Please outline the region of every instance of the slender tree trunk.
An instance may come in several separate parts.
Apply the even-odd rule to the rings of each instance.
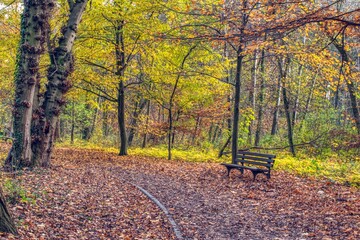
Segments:
[[[169,118],[168,123],[169,121],[168,137],[168,160],[171,160],[172,158],[172,153],[171,151],[172,147],[172,143],[171,139],[173,128],[173,120],[172,111],[172,107],[170,107],[169,110]]]
[[[148,100],[144,99],[141,99],[139,104],[136,104],[135,110],[134,110],[132,118],[130,122],[130,128],[128,140],[128,146],[131,146],[136,132],[136,128],[138,124],[138,119],[141,113],[147,104]]]
[[[93,136],[96,128],[97,118],[98,118],[99,110],[101,103],[101,97],[98,97],[97,101],[98,105],[95,109],[94,114],[92,119],[92,123],[90,129],[89,139]]]
[[[302,118],[302,120],[300,124],[299,130],[301,130],[303,125],[303,123],[306,119],[306,117],[310,107],[312,98],[315,85],[317,76],[317,73],[312,79],[311,85],[310,87],[310,91],[307,98],[305,106],[304,114]]]
[[[147,137],[148,133],[147,135],[148,128],[150,117],[150,112],[151,102],[149,99],[148,101],[146,115],[147,116],[146,119],[146,127],[144,136],[143,141],[142,148],[146,148],[147,141]]]
[[[124,87],[124,83],[121,79],[118,88],[119,88],[118,93],[118,121],[120,133],[120,150],[119,154],[120,156],[124,156],[127,155],[127,140],[125,122],[125,104]]]
[[[345,75],[344,70],[342,70],[343,76],[345,77],[345,81],[347,85],[349,95],[350,99],[352,114],[353,112],[353,117],[355,121],[355,125],[357,129],[358,134],[360,134],[360,115],[358,105],[357,106],[356,88],[352,80]],[[336,42],[333,42],[333,43],[339,52],[343,61],[345,66],[343,67],[350,67],[350,60],[345,49],[344,45]]]
[[[294,157],[296,155],[293,140],[293,133],[291,117],[290,110],[290,104],[288,99],[287,96],[286,82],[287,74],[290,63],[290,59],[291,58],[287,57],[284,62],[283,64],[281,59],[280,61],[279,59],[279,70],[281,75],[282,83],[282,90],[283,96],[284,108],[286,116],[288,131],[288,139],[290,150]]]
[[[104,104],[103,108],[102,119],[103,123],[102,124],[102,128],[103,136],[107,137],[109,132],[108,121],[108,109],[107,104]]]
[[[127,145],[128,147],[127,138],[125,120],[125,94],[124,77],[126,65],[125,54],[124,29],[124,24],[126,23],[122,20],[117,22],[117,26],[115,28],[116,32],[115,33],[115,44],[116,66],[117,69],[116,74],[119,78],[118,91],[117,102],[118,106],[118,120],[120,139],[120,151],[118,155],[123,156],[127,155]]]
[[[265,62],[265,52],[263,49],[261,53],[260,71],[261,79],[260,83],[259,102],[259,106],[257,120],[257,126],[255,136],[255,146],[259,146],[261,135],[262,130],[263,112],[264,101],[265,91]]]
[[[91,133],[91,127],[92,126],[88,125],[83,124],[86,126],[83,126],[82,133],[82,140],[86,140],[87,141],[89,140],[91,136],[90,131]],[[86,103],[85,106],[85,110],[87,111],[91,111],[91,107],[89,103]]]
[[[199,126],[200,121],[200,117],[198,115],[196,118],[196,122],[194,132],[192,138],[192,145],[195,145],[195,142]]]
[[[294,129],[297,118],[298,113],[299,101],[300,94],[301,90],[301,78],[303,66],[301,65],[300,65],[298,73],[298,77],[297,88],[296,94],[294,102],[294,106],[292,116],[292,128]]]
[[[20,45],[17,56],[15,75],[15,99],[13,117],[14,140],[12,149],[5,162],[8,169],[14,168],[31,167],[35,165],[32,159],[32,142],[31,133],[34,98],[36,94],[36,87],[40,80],[39,65],[41,55],[44,53],[45,49],[46,36],[49,31],[48,19],[54,4],[52,0],[40,0],[38,1],[24,1],[24,10],[21,18],[20,37]]]
[[[16,227],[8,211],[8,210],[5,199],[3,195],[2,189],[0,187],[0,232],[4,232],[11,233],[17,235],[17,232]]]
[[[176,92],[179,82],[181,76],[181,72],[184,68],[185,63],[187,59],[190,55],[192,51],[196,48],[196,45],[191,47],[190,48],[187,53],[184,57],[181,63],[180,68],[180,72],[177,76],[175,82],[169,101],[169,107],[168,109],[169,113],[168,124],[169,122],[168,135],[168,160],[171,160],[172,155],[171,153],[172,145],[172,141],[173,121],[173,114],[174,100]]]
[[[74,139],[75,123],[75,104],[73,100],[72,104],[71,117],[71,135],[70,133],[71,137],[71,144],[74,144]]]
[[[62,37],[59,38],[58,45],[53,52],[50,52],[50,65],[48,69],[48,82],[44,101],[41,107],[42,111],[44,114],[40,121],[39,128],[40,136],[36,136],[41,140],[36,143],[33,159],[35,163],[41,166],[46,167],[50,165],[51,155],[53,148],[53,139],[56,126],[62,107],[66,103],[64,95],[71,87],[71,83],[68,79],[69,75],[74,71],[74,61],[72,52],[77,30],[87,3],[87,0],[83,0],[70,3],[70,14],[66,25],[62,29]]]
[[[241,47],[238,48],[237,55],[236,69],[235,78],[235,91],[233,115],[233,119],[232,140],[232,163],[235,163],[237,155],[238,149],[238,140],[239,132],[238,134],[240,111],[240,103],[241,83],[241,75],[243,56]]]
[[[279,74],[279,76],[277,86],[277,94],[275,110],[274,109],[272,125],[271,134],[272,135],[274,136],[276,134],[278,127],[279,110],[280,106],[281,98],[282,89],[281,84],[281,74]]]
[[[255,51],[254,56],[254,61],[253,65],[251,69],[251,86],[249,94],[249,100],[250,106],[251,106],[254,113],[255,113],[256,107],[256,93],[257,75],[258,55],[258,51]],[[249,125],[248,141],[251,146],[253,139],[252,141],[253,129],[254,122],[252,119]]]

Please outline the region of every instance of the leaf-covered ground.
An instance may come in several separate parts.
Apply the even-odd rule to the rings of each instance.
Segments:
[[[32,239],[174,239],[175,237],[166,216],[137,189],[129,183],[135,183],[148,191],[167,207],[180,228],[185,239],[360,239],[360,194],[359,190],[324,181],[305,179],[284,172],[274,171],[270,182],[260,175],[255,183],[248,172],[242,177],[234,171],[229,179],[225,175],[225,169],[217,164],[170,161],[135,156],[121,157],[111,153],[96,151],[69,149],[58,149],[54,154],[53,167],[48,170],[38,170],[34,172],[25,172],[20,178],[22,187],[36,196],[36,202],[19,203],[9,206],[19,226],[21,238]]]

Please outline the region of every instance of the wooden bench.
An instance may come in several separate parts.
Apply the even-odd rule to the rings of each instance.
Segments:
[[[258,173],[259,174],[260,173],[266,175],[269,180],[270,178],[270,174],[272,167],[273,167],[276,156],[275,155],[259,153],[246,151],[240,151],[242,150],[238,151],[237,157],[235,163],[230,164],[226,163],[222,163],[221,165],[224,165],[227,169],[227,173],[228,177],[232,169],[239,169],[242,175],[244,173],[244,169],[250,170],[252,173],[254,178],[252,179],[255,180]]]

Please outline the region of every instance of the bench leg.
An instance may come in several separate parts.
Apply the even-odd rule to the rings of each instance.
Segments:
[[[230,172],[232,168],[231,168],[227,166],[226,165],[227,173],[228,178],[229,177]]]
[[[253,175],[253,180],[254,182],[258,173],[259,175],[259,172],[252,171]]]

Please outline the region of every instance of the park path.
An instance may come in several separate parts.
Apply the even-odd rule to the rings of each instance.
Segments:
[[[283,172],[274,171],[271,180],[267,181],[264,176],[259,175],[257,181],[253,182],[249,172],[242,177],[235,171],[229,179],[225,175],[225,169],[218,164],[208,163],[193,163],[178,161],[170,161],[152,158],[134,156],[120,157],[114,154],[102,152],[101,154],[92,154],[91,162],[96,161],[100,167],[114,177],[131,182],[145,189],[166,206],[181,229],[185,239],[324,239],[360,239],[360,192],[356,189],[334,184],[328,181],[318,181],[299,177]],[[75,150],[68,150],[69,154],[63,154],[63,156],[71,155]],[[100,156],[95,160],[94,155]],[[75,152],[75,156],[79,154]]]
[[[25,173],[20,177],[22,186],[38,194],[37,204],[20,203],[10,206],[20,226],[20,234],[29,234],[36,239],[176,239],[166,215],[132,184],[142,187],[161,202],[169,211],[181,230],[184,239],[315,239],[360,239],[360,190],[325,181],[313,180],[274,170],[270,182],[260,175],[254,183],[249,172],[242,177],[236,172],[232,173],[230,178],[225,177],[225,169],[218,164],[208,163],[193,163],[134,156],[121,157],[108,152],[65,148],[55,150],[52,169]]]

